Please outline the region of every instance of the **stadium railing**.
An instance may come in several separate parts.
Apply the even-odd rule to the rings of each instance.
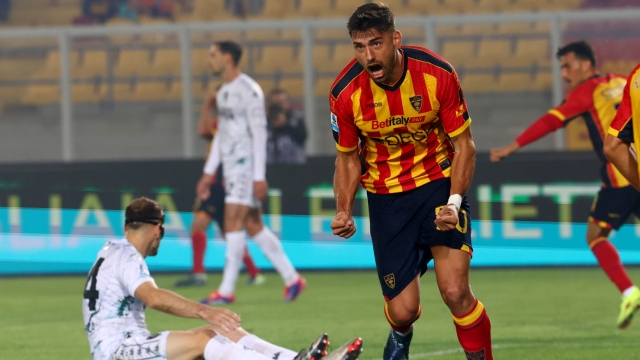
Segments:
[[[20,149],[20,142],[13,141],[11,151],[3,151],[0,161],[85,160],[171,157],[192,158],[201,154],[195,132],[196,99],[200,99],[216,85],[206,68],[206,52],[212,41],[229,38],[241,41],[247,50],[242,65],[267,91],[274,86],[286,87],[300,102],[311,134],[306,148],[311,155],[332,152],[332,140],[323,119],[328,119],[327,93],[331,82],[351,56],[348,36],[344,28],[345,19],[302,19],[298,20],[132,25],[115,24],[104,27],[65,27],[0,29],[0,83],[1,103],[5,106],[13,104],[39,107],[48,104],[59,107],[59,124],[52,124],[56,111],[49,109],[32,118],[37,122],[48,121],[47,142],[59,130],[59,142],[49,148],[45,156]],[[426,46],[441,54],[455,65],[470,102],[475,98],[490,104],[499,92],[503,98],[515,93],[524,93],[515,100],[531,102],[541,114],[547,107],[560,103],[564,94],[558,63],[553,54],[563,41],[584,37],[593,42],[605,60],[603,68],[613,71],[623,71],[640,60],[640,54],[633,53],[640,36],[634,21],[640,17],[640,8],[581,11],[404,17],[397,18],[397,26],[404,33],[405,43]],[[154,146],[142,145],[118,152],[121,142],[113,140],[100,146],[100,155],[87,150],[81,138],[87,134],[77,129],[78,116],[92,117],[76,107],[83,103],[99,104],[97,114],[122,102],[173,102],[178,104],[165,112],[176,120],[170,126],[171,137],[161,138]],[[512,119],[520,114],[515,110],[503,116],[504,120],[485,125],[478,123],[478,142],[490,144],[494,142],[496,130],[508,128],[507,133],[515,135],[532,119]],[[123,130],[145,128],[145,119],[138,119],[138,127],[125,123],[110,133],[93,127],[94,137],[84,142],[92,142],[115,136]],[[557,133],[552,142],[542,143],[543,147],[561,149],[566,147],[564,134]],[[479,100],[478,113],[482,118],[491,117],[490,109],[482,109]],[[530,96],[534,93],[550,93],[551,98]],[[15,137],[15,133],[4,132],[0,137]],[[13,122],[12,129],[27,126]],[[5,115],[0,114],[0,124],[6,122]],[[109,115],[95,117],[112,120]]]

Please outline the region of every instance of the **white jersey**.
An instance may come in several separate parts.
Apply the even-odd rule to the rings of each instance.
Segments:
[[[84,322],[90,345],[93,360],[105,360],[110,358],[125,339],[130,337],[150,335],[145,322],[145,304],[134,298],[134,293],[138,286],[146,282],[155,282],[150,275],[145,260],[132,244],[125,239],[116,241],[110,241],[100,251],[88,277],[84,292],[83,309]]]
[[[213,174],[217,168],[219,163],[222,162],[225,176],[242,173],[255,181],[265,180],[266,156],[266,143],[267,123],[266,119],[264,95],[259,85],[251,78],[245,74],[241,74],[229,83],[224,83],[217,93],[216,103],[218,118],[218,126],[204,173]]]

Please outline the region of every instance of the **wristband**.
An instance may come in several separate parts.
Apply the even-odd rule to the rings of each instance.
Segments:
[[[458,210],[459,210],[461,206],[462,200],[462,196],[458,194],[453,194],[452,196],[451,194],[448,200],[447,205],[452,204],[457,207],[455,208]]]

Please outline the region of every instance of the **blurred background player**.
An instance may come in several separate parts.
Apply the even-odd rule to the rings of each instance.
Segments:
[[[125,239],[108,242],[99,252],[86,282],[82,307],[86,331],[90,344],[92,359],[97,360],[188,360],[196,359],[217,360],[243,359],[248,360],[321,360],[356,360],[362,350],[362,341],[359,337],[350,341],[327,356],[326,349],[329,344],[328,334],[322,334],[309,348],[298,353],[265,341],[247,332],[240,327],[240,317],[230,310],[205,306],[174,293],[157,287],[145,261],[147,256],[157,256],[164,233],[164,211],[158,203],[150,199],[142,197],[132,201],[125,210]],[[145,312],[146,306],[179,317],[205,320],[209,325],[187,331],[167,331],[151,334],[146,325]]]
[[[348,64],[334,82],[330,91],[331,125],[337,149],[334,189],[337,213],[331,224],[334,234],[349,239],[356,231],[352,210],[359,181],[366,190],[370,217],[370,229],[378,277],[385,301],[384,312],[391,327],[383,353],[383,360],[408,360],[414,322],[421,316],[420,277],[426,272],[428,263],[433,259],[436,279],[441,296],[452,315],[458,339],[468,359],[492,360],[491,324],[483,304],[473,295],[469,282],[469,270],[472,251],[469,213],[470,209],[466,194],[473,176],[475,164],[475,147],[470,128],[471,121],[457,75],[450,63],[424,48],[402,46],[402,35],[395,27],[394,15],[385,4],[371,3],[360,6],[351,16],[347,26],[355,52],[355,59]],[[360,144],[363,149],[367,172],[361,176],[361,165],[358,150]]]
[[[221,162],[224,170],[225,194],[225,208],[224,227],[227,250],[222,282],[219,288],[202,301],[209,304],[234,302],[234,292],[246,243],[245,229],[258,245],[284,280],[284,301],[293,301],[304,289],[306,282],[297,272],[284,252],[279,240],[262,221],[261,201],[266,199],[268,188],[266,177],[266,141],[267,135],[264,96],[261,88],[254,80],[241,72],[238,66],[242,53],[240,45],[231,41],[224,41],[215,44],[210,50],[210,64],[213,74],[222,76],[223,84],[217,93],[216,102],[218,117],[218,135],[214,137],[209,156],[204,168],[204,172],[197,186],[197,194],[202,199],[207,199],[210,194],[210,186],[215,180],[216,170]]]
[[[640,195],[614,165],[609,162],[604,154],[603,148],[605,136],[621,102],[625,80],[624,76],[613,74],[600,75],[596,68],[596,58],[590,45],[582,40],[568,44],[559,49],[556,55],[560,61],[562,77],[571,90],[562,104],[551,110],[528,127],[516,140],[506,147],[492,149],[490,155],[491,161],[498,162],[520,148],[564,126],[570,121],[579,117],[583,117],[587,125],[594,150],[602,163],[600,173],[603,184],[593,204],[588,223],[586,239],[600,266],[622,294],[622,307],[617,320],[618,328],[626,328],[630,323],[633,311],[624,307],[632,298],[634,303],[640,301],[640,289],[634,285],[623,266],[617,250],[608,240],[611,230],[618,230],[632,214],[640,217]]]
[[[194,206],[194,218],[191,227],[191,233],[193,256],[193,265],[192,272],[188,278],[176,282],[175,287],[200,286],[205,285],[207,277],[204,265],[204,258],[207,242],[206,231],[214,219],[224,238],[224,191],[221,165],[217,170],[215,179],[210,188],[210,195],[205,201],[197,197]],[[217,90],[204,102],[198,126],[198,133],[203,138],[211,141],[215,135],[217,126],[217,120],[211,113],[216,110],[215,105]],[[249,284],[259,285],[264,283],[265,278],[255,264],[246,247],[242,261],[249,275]]]

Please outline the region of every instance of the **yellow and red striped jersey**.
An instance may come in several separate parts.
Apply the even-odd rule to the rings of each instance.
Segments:
[[[367,172],[361,177],[361,183],[367,191],[375,193],[396,193],[410,190],[435,180],[449,177],[454,154],[450,138],[459,135],[470,125],[471,121],[456,72],[448,62],[425,48],[417,47],[402,47],[404,73],[392,87],[376,83],[355,59],[348,64],[333,83],[330,92],[331,124],[338,151],[348,152],[356,150],[361,144]]]
[[[603,151],[604,139],[615,115],[618,107],[622,99],[623,89],[625,85],[625,77],[615,74],[608,74],[604,75],[597,75],[587,80],[568,93],[563,103],[548,112],[565,123],[579,116],[584,117],[595,152],[603,164],[600,173],[605,186],[617,188],[631,185],[614,166],[606,158]]]
[[[635,134],[635,132],[640,130],[640,127],[635,125],[640,122],[640,64],[638,64],[630,74],[627,81],[622,97],[622,101],[619,106],[615,117],[611,124],[608,133],[614,136],[618,136],[621,131],[627,126],[630,120],[636,124],[633,124],[634,137],[634,141],[639,138]]]

